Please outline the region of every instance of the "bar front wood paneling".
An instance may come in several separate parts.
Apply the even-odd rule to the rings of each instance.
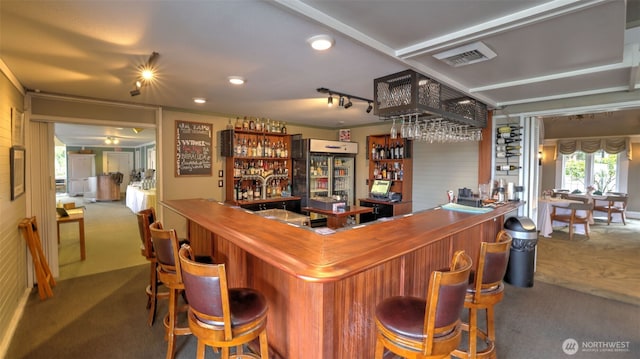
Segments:
[[[275,357],[292,359],[357,358],[373,357],[375,342],[374,310],[376,305],[387,297],[395,295],[425,296],[430,271],[447,267],[454,251],[464,249],[475,259],[481,241],[492,241],[502,225],[505,214],[517,208],[517,204],[509,204],[486,214],[473,214],[441,210],[430,210],[324,236],[307,229],[300,228],[252,214],[220,203],[202,199],[164,200],[163,205],[185,217],[188,223],[190,241],[198,254],[212,254],[216,261],[227,264],[230,287],[248,286],[263,291],[269,302],[268,327],[269,343]]]

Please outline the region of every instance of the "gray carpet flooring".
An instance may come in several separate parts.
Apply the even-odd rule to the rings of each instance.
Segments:
[[[148,266],[144,265],[60,281],[54,290],[54,297],[40,302],[35,289],[31,294],[7,355],[8,359],[47,358],[164,358],[166,349],[161,322],[157,320],[153,328],[146,325],[145,295],[143,289],[147,282]],[[589,358],[627,359],[640,357],[640,306],[604,298],[541,282],[536,282],[532,288],[522,288],[506,285],[505,299],[496,306],[497,348],[499,358],[544,358],[548,359]],[[176,359],[195,358],[196,342],[193,337],[179,337]],[[563,351],[563,343],[571,338],[578,343],[576,355],[570,356]],[[616,352],[602,347],[612,343],[619,345]],[[166,309],[164,301],[160,301],[159,313],[165,313]],[[206,358],[218,358],[209,348]]]

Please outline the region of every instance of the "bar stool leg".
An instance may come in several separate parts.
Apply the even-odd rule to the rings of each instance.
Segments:
[[[157,301],[157,263],[153,260],[150,264],[150,280],[149,285],[147,288],[147,293],[148,297],[147,308],[149,311],[148,326],[152,326],[154,323],[156,315]]]
[[[174,359],[175,342],[176,340],[175,335],[175,331],[177,316],[177,290],[171,287],[169,297],[169,311],[167,319],[168,321],[168,325],[165,332],[165,337],[168,342],[168,345],[166,359]]]
[[[477,323],[477,308],[470,308],[469,311],[469,349],[468,347],[469,353],[469,358],[476,358],[477,350],[477,330],[478,332]]]
[[[494,315],[494,310],[492,306],[490,306],[486,309],[486,313],[487,333],[488,337],[491,342],[495,342],[496,336],[495,336]]]

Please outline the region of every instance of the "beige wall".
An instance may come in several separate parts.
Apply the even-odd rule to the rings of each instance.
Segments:
[[[25,294],[27,282],[27,254],[25,242],[22,238],[17,225],[26,215],[26,201],[27,195],[23,195],[11,202],[10,193],[10,179],[9,150],[11,146],[11,109],[13,108],[23,112],[23,96],[12,84],[2,72],[0,72],[0,249],[0,289],[0,341],[0,358],[10,339],[7,335],[11,325],[16,319],[16,313]]]

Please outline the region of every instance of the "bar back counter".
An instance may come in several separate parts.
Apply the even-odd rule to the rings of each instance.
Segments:
[[[292,359],[361,358],[373,358],[375,346],[374,310],[377,304],[389,296],[401,295],[426,296],[429,277],[431,271],[448,267],[450,259],[456,250],[463,249],[473,258],[477,257],[481,241],[494,241],[506,217],[517,211],[518,203],[510,203],[486,213],[476,214],[439,209],[427,210],[337,231],[328,235],[319,234],[314,229],[301,227],[281,221],[266,218],[217,202],[203,199],[165,200],[163,205],[181,215],[187,220],[188,235],[196,254],[211,254],[217,262],[227,264],[229,287],[251,287],[263,292],[269,302],[268,325],[269,346],[276,357]]]

